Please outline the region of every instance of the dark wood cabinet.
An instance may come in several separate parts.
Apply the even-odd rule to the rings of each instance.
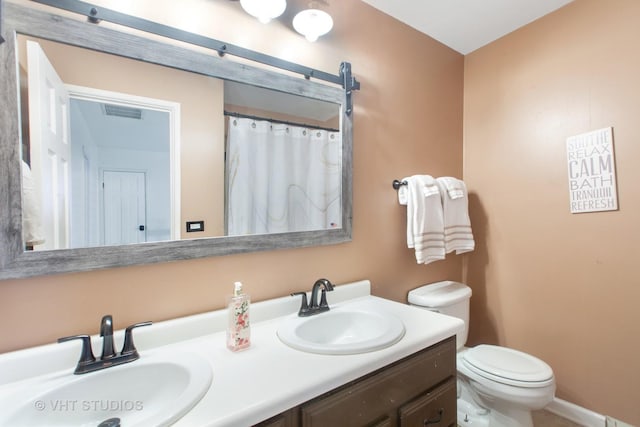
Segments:
[[[456,382],[455,378],[451,378],[446,381],[432,390],[406,404],[399,408],[399,424],[401,427],[430,426],[452,426],[456,424],[457,409],[456,404],[457,397],[456,392]]]
[[[262,427],[325,427],[329,426],[362,427],[381,427],[456,426],[456,349],[455,336],[439,343],[320,396],[258,425]]]
[[[296,407],[267,420],[256,425],[255,427],[300,427],[299,418],[299,407]]]

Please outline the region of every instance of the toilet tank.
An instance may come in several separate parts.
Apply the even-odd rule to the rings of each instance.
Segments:
[[[464,330],[456,335],[456,339],[457,349],[463,348],[467,340],[469,327],[469,304],[472,291],[468,286],[462,283],[451,281],[442,281],[425,285],[410,291],[408,295],[408,301],[410,305],[418,306],[433,311],[459,318],[464,322]]]

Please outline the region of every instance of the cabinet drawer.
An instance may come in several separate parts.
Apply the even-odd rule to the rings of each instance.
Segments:
[[[414,427],[418,426],[433,427],[442,427],[455,426],[457,416],[456,397],[456,379],[452,377],[440,386],[417,398],[401,407],[399,411],[400,427]]]
[[[455,336],[377,371],[301,406],[302,426],[307,427],[348,426],[361,426],[370,425],[385,415],[396,411],[399,406],[414,399],[450,377],[455,378],[456,373],[455,346]],[[455,406],[455,379],[453,405]]]
[[[376,421],[367,427],[395,427],[396,425],[393,421],[396,417],[392,418],[389,416],[385,416],[384,418]]]

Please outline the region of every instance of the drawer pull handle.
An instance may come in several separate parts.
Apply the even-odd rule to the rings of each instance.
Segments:
[[[442,408],[441,407],[438,411],[438,415],[436,417],[429,419],[424,420],[424,426],[427,426],[433,424],[437,424],[441,422],[443,418],[444,409]]]

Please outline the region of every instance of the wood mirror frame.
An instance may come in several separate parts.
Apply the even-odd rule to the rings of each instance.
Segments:
[[[6,2],[3,17],[4,22],[3,35],[7,42],[0,44],[0,97],[4,104],[0,112],[0,279],[16,278],[99,269],[250,252],[343,243],[351,240],[352,216],[352,116],[347,113],[347,95],[342,88],[241,63],[198,51],[52,13]],[[20,108],[16,40],[17,34],[24,34],[205,75],[335,103],[341,106],[342,158],[342,227],[337,229],[257,235],[192,239],[126,245],[40,251],[25,251],[22,235],[22,210],[20,134]]]

